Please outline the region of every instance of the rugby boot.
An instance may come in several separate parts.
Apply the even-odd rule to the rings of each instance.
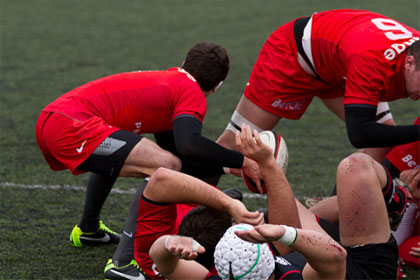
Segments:
[[[98,230],[94,232],[87,233],[82,231],[78,225],[74,227],[70,236],[70,243],[75,247],[80,247],[84,245],[93,245],[108,244],[112,243],[117,244],[122,236],[111,230],[100,220],[100,225]]]
[[[119,267],[115,266],[112,259],[109,259],[105,268],[104,271],[105,280],[117,280],[121,279],[136,280],[145,280],[150,279],[141,269],[138,265],[136,261],[133,259],[129,264]]]

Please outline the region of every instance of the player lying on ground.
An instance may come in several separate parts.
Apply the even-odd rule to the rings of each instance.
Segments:
[[[275,258],[271,277],[278,279],[298,278],[345,279],[363,279],[368,278],[391,279],[396,277],[398,253],[396,242],[391,234],[386,207],[382,190],[392,186],[388,175],[383,167],[366,154],[356,153],[344,159],[338,166],[337,175],[338,201],[340,220],[340,231],[341,245],[333,240],[318,224],[315,216],[296,200],[284,198],[294,194],[267,146],[263,145],[258,136],[258,132],[254,130],[255,142],[248,127],[242,127],[242,134],[237,133],[238,150],[258,162],[267,189],[269,224],[258,226],[253,230],[237,231],[238,236],[253,242],[271,242],[283,258]],[[158,239],[150,250],[150,254],[159,270],[170,279],[176,279],[188,272],[191,278],[202,279],[208,276],[209,270],[196,262],[183,260],[182,256],[191,259],[204,250],[185,237],[168,238],[168,236],[163,236]],[[240,255],[230,258],[237,253],[233,247],[229,259],[231,266],[218,269],[223,275],[230,271],[236,278],[235,269],[242,270],[243,261]],[[298,219],[293,224],[301,224],[301,229],[289,224],[290,216],[295,217],[293,209],[297,209]],[[418,186],[411,185],[412,196],[420,199],[420,191]],[[273,174],[284,179],[272,181]],[[297,258],[295,253],[290,253],[294,249],[304,260]],[[282,194],[270,204],[270,198],[276,197],[278,193]],[[283,212],[283,208],[293,210]],[[171,266],[166,265],[169,259]],[[214,262],[219,263],[217,257]],[[402,203],[402,208],[407,204]]]
[[[259,224],[263,222],[263,214],[258,212],[249,212],[241,201],[232,198],[216,188],[194,177],[178,172],[163,168],[159,168],[151,177],[149,182],[146,186],[139,203],[139,211],[137,223],[137,230],[135,235],[134,256],[142,271],[153,279],[164,279],[149,256],[149,250],[155,240],[164,235],[178,234],[178,227],[181,235],[193,231],[189,228],[194,228],[194,224],[184,225],[184,219],[180,222],[184,215],[188,212],[187,216],[199,217],[204,214],[210,218],[202,225],[200,219],[200,236],[196,239],[206,247],[208,252],[212,250],[226,229],[231,226],[233,220],[240,222],[246,221],[252,224]],[[212,253],[202,256],[203,263],[214,263]],[[194,208],[198,204],[209,206],[205,208],[201,206]]]
[[[398,204],[394,202],[399,200],[398,194],[403,191],[402,187],[407,179],[411,182],[416,174],[420,174],[420,140],[395,147],[387,154],[385,159],[381,163],[389,172],[391,177],[397,185],[394,193],[389,192],[386,196],[387,207],[391,221],[391,228],[399,227],[392,232],[400,248],[399,252],[400,258],[405,259],[405,263],[419,266],[420,260],[418,252],[416,257],[410,257],[410,253],[416,255],[416,250],[419,250],[420,244],[417,244],[419,239],[415,224],[419,220],[418,207],[419,202],[412,201],[407,208],[406,213],[402,217]],[[310,207],[310,211],[323,218],[338,225],[338,211],[337,200],[335,196],[337,190],[333,190],[332,194],[328,197]],[[414,122],[414,124],[420,124],[420,116]],[[400,246],[407,238],[411,239],[402,246]],[[409,241],[414,246],[407,246]],[[417,237],[412,236],[417,234]]]
[[[314,97],[319,97],[326,107],[346,123],[349,141],[356,147],[368,153],[380,162],[390,148],[365,149],[375,147],[392,147],[397,145],[420,140],[419,126],[412,125],[390,126],[395,125],[386,102],[409,97],[414,100],[420,99],[420,32],[397,21],[382,15],[367,11],[351,10],[331,10],[314,14],[310,17],[302,17],[285,24],[271,34],[262,48],[255,64],[244,92],[226,129],[216,142],[226,147],[235,148],[234,134],[244,122],[259,131],[271,130],[281,118],[296,120],[301,118]]]

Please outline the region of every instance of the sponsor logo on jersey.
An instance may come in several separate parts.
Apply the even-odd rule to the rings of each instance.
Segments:
[[[402,158],[402,161],[407,164],[407,166],[411,169],[415,169],[420,168],[420,165],[413,160],[413,156],[410,154],[406,155],[406,156]]]
[[[387,60],[393,60],[395,57],[403,52],[416,41],[420,40],[420,38],[418,37],[414,37],[402,43],[396,43],[391,45],[391,47],[386,50],[385,49],[384,55]]]
[[[132,133],[139,134],[140,134],[142,123],[143,122],[136,122],[135,125],[136,129],[132,131],[134,132]]]
[[[297,101],[287,102],[283,102],[282,99],[276,99],[272,104],[273,107],[285,110],[297,111],[302,109],[303,104],[304,104],[306,99],[301,100]]]
[[[289,261],[284,258],[279,256],[275,256],[275,262],[285,266],[289,266],[292,264]]]

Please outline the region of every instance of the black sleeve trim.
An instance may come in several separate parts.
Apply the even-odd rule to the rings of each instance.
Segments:
[[[377,123],[376,120],[376,112],[377,108],[375,106],[363,104],[351,104],[349,105],[345,105],[345,115],[348,137],[353,146],[357,148],[380,147],[389,147],[408,143],[420,140],[420,125],[415,125],[393,126]]]
[[[227,149],[219,145],[213,141],[206,138],[201,135],[202,125],[199,119],[191,115],[182,115],[175,118],[173,125],[173,130],[175,143],[178,154],[184,157],[203,162],[203,164],[213,165],[234,168],[238,168],[242,167],[244,158],[242,154],[236,151]]]

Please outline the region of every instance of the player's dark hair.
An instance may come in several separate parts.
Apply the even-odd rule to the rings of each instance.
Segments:
[[[196,79],[200,87],[204,91],[208,91],[216,87],[219,83],[225,79],[228,73],[230,61],[226,49],[212,42],[201,42],[192,47],[187,54],[186,58],[182,67],[184,69]]]
[[[201,244],[205,249],[205,254],[198,254],[198,256],[195,260],[204,266],[209,269],[214,266],[214,252],[217,244],[227,229],[232,226],[232,220],[229,214],[204,206],[199,206],[192,210],[183,218],[179,227],[179,234],[183,236],[187,236],[191,237]]]
[[[415,42],[408,48],[407,55],[410,55],[414,57],[416,61],[416,68],[419,69],[420,69],[420,40],[418,40]]]

